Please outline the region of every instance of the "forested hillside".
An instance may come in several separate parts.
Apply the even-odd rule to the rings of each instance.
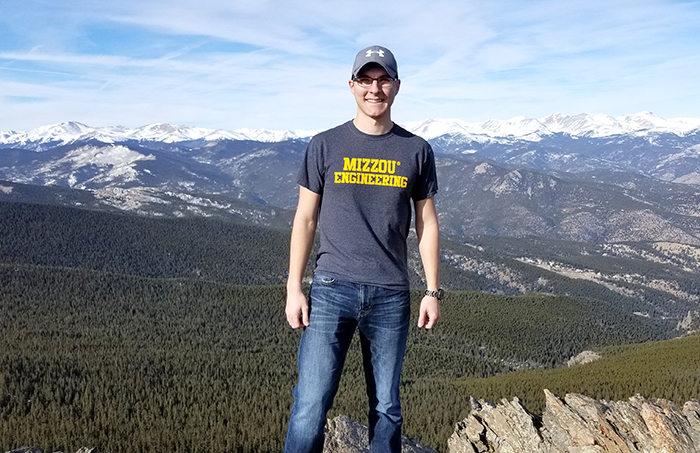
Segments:
[[[45,451],[74,451],[85,445],[109,452],[187,452],[201,450],[276,452],[281,449],[296,376],[295,355],[300,332],[288,328],[283,315],[289,232],[211,219],[159,219],[43,205],[0,202],[0,452],[31,444]],[[548,278],[574,297],[552,294],[509,296],[452,290],[442,304],[442,321],[430,332],[412,328],[402,382],[406,434],[442,451],[455,423],[469,412],[469,396],[480,398],[493,396],[493,385],[455,385],[456,379],[485,378],[520,370],[556,368],[581,350],[663,339],[673,334],[667,321],[630,314],[635,300],[628,298],[613,304],[596,292],[600,285],[583,286],[546,272],[532,278]],[[353,344],[333,412],[366,422],[366,402],[359,347]],[[447,266],[445,276],[453,287],[489,289],[488,278],[481,279],[457,266]],[[469,246],[454,245],[456,253],[497,262],[496,257]],[[682,391],[685,377],[671,373],[664,386]],[[523,275],[535,269],[521,262]]]
[[[511,399],[517,395],[525,406],[536,413],[544,411],[544,399],[543,389],[547,389],[558,395],[575,392],[598,399],[610,401],[626,399],[637,394],[671,400],[680,406],[686,401],[700,399],[700,334],[696,333],[685,337],[664,341],[606,347],[600,351],[602,358],[593,362],[564,369],[525,371],[483,379],[472,378],[456,381],[457,385],[490,401],[497,402],[502,398]]]
[[[290,229],[267,227],[213,218],[193,217],[174,219],[37,204],[0,201],[0,263],[17,263],[108,271],[123,274],[160,278],[192,278],[236,284],[283,284],[286,274]],[[697,310],[700,291],[697,275],[700,270],[700,254],[693,260],[694,249],[664,254],[653,244],[621,244],[613,248],[600,245],[528,238],[513,239],[478,236],[458,239],[442,236],[441,278],[444,287],[451,291],[464,290],[513,295],[537,293],[561,294],[611,304],[629,313],[638,312],[655,318],[672,329],[692,310]],[[417,288],[423,287],[422,270],[414,233],[409,239],[411,285]]]
[[[8,450],[21,445],[35,445],[46,451],[73,451],[82,446],[94,446],[103,451],[180,452],[203,450],[275,452],[281,449],[296,376],[295,355],[299,332],[290,329],[283,318],[284,290],[282,286],[240,286],[189,279],[160,279],[126,276],[104,272],[21,265],[1,265],[0,270],[0,430],[0,449]],[[593,308],[572,299],[548,296],[505,297],[478,293],[451,293],[443,303],[443,321],[430,333],[412,328],[402,382],[406,434],[441,449],[456,422],[468,413],[471,389],[452,385],[454,378],[486,377],[522,368],[560,365],[571,355],[588,348],[656,339],[664,334],[652,321],[610,310],[601,318]],[[358,344],[352,347],[334,411],[366,422],[366,402]]]
[[[239,284],[279,284],[284,282],[288,262],[289,230],[255,226],[207,218],[161,219],[132,215],[37,204],[0,202],[0,262],[60,267],[91,269],[146,277],[163,278],[190,277],[205,280]]]

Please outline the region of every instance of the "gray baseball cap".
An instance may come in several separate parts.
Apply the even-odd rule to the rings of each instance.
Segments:
[[[361,50],[357,55],[352,70],[352,78],[355,78],[364,66],[370,63],[375,63],[383,67],[389,76],[393,78],[398,78],[398,73],[397,64],[394,56],[391,51],[384,47],[376,45]]]

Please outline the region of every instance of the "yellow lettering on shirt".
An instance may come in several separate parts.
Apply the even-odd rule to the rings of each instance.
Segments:
[[[334,173],[334,182],[338,184],[352,184],[373,185],[406,188],[408,183],[408,177],[395,175],[396,169],[401,163],[394,160],[362,158],[353,158],[343,157],[343,171]]]

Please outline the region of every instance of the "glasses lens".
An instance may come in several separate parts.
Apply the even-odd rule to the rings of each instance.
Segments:
[[[371,85],[372,81],[372,79],[370,78],[366,78],[362,77],[364,78],[355,78],[355,81],[360,87],[365,88],[369,87]]]
[[[376,80],[379,87],[387,87],[394,83],[394,79],[387,77],[374,78],[366,77],[358,77],[360,78],[355,78],[355,82],[362,88],[367,88],[371,87],[372,83]]]

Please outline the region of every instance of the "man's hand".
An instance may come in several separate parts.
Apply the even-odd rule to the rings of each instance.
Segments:
[[[309,306],[305,295],[300,291],[289,293],[288,291],[285,312],[287,321],[292,328],[296,329],[302,327],[307,327],[309,324]]]
[[[424,296],[420,305],[418,321],[418,327],[421,328],[431,329],[440,317],[440,311],[439,302],[437,298],[429,296]]]

